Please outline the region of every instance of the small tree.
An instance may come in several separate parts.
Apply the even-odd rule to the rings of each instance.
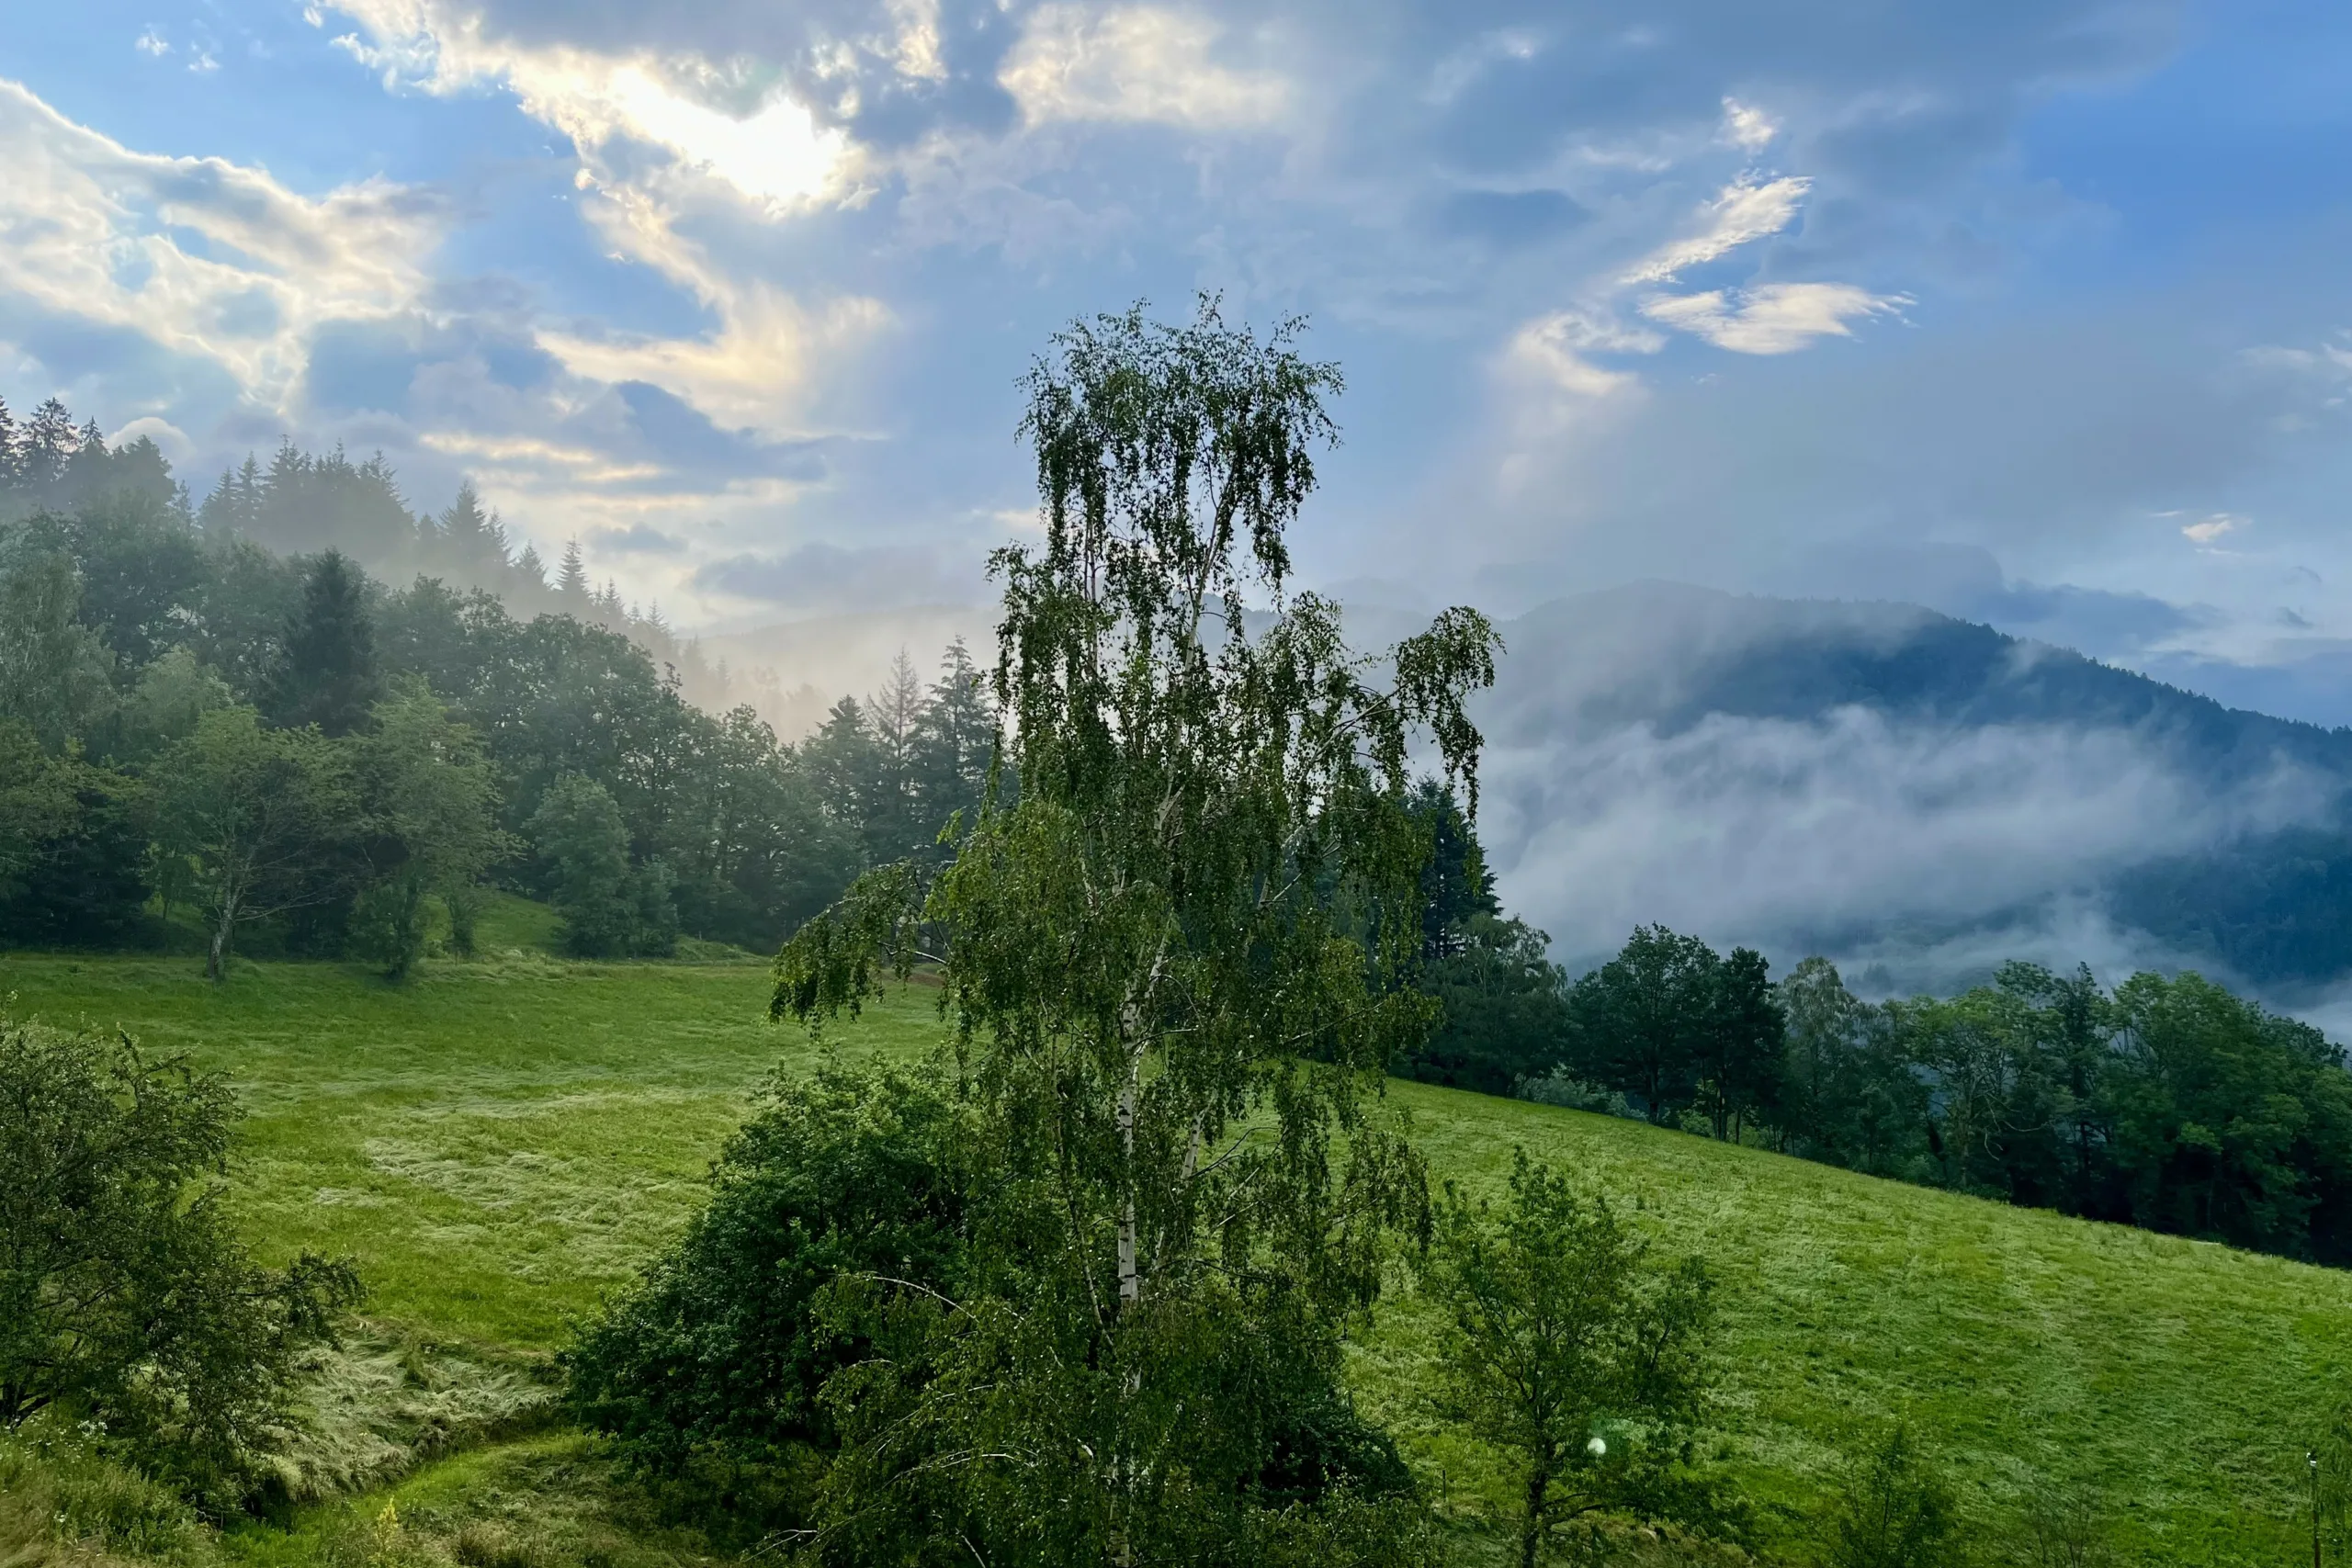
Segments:
[[[254,1265],[222,1207],[220,1183],[237,1110],[223,1079],[193,1072],[182,1059],[148,1061],[128,1036],[74,1035],[0,1019],[0,1429],[52,1406],[98,1419],[216,1507],[231,1500],[269,1424],[283,1420],[297,1350],[331,1336],[331,1313],[359,1299],[358,1280],[348,1266],[305,1253],[282,1273]]]
[[[346,890],[335,875],[321,874],[338,840],[355,829],[359,817],[345,750],[312,729],[265,730],[254,709],[239,707],[206,712],[191,735],[166,752],[158,765],[157,843],[161,854],[183,857],[191,869],[192,892],[210,928],[206,974],[221,981],[236,931],[241,926],[341,897]]]
[[[1656,926],[1637,928],[1619,954],[1577,982],[1570,995],[1579,1076],[1638,1096],[1652,1122],[1670,1126],[1696,1093],[1700,1026],[1706,1013],[1706,987],[1718,957],[1701,940]]]
[[[565,922],[565,943],[571,952],[582,956],[616,956],[628,952],[638,918],[630,875],[628,836],[616,804],[604,785],[582,774],[567,774],[549,788],[529,823],[529,835],[549,874],[551,900]]]
[[[1884,1433],[1849,1475],[1829,1515],[1827,1562],[1830,1568],[1935,1568],[1958,1561],[1956,1502],[1948,1485],[1917,1444],[1906,1423],[1898,1422]]]
[[[1511,1451],[1520,1461],[1519,1555],[1522,1568],[1533,1568],[1558,1525],[1611,1504],[1635,1502],[1674,1450],[1668,1435],[1695,1416],[1706,1382],[1705,1347],[1712,1318],[1708,1277],[1697,1260],[1660,1268],[1604,1201],[1580,1199],[1563,1179],[1521,1152],[1515,1156],[1508,1204],[1498,1215],[1449,1188],[1424,1275],[1426,1290],[1448,1314],[1448,1410],[1485,1440]]]
[[[62,751],[69,739],[85,736],[112,703],[110,678],[113,660],[98,634],[78,619],[82,589],[71,558],[61,550],[31,550],[21,538],[0,558],[0,719],[15,719],[27,725],[51,751]]]
[[[1769,978],[1769,963],[1758,951],[1739,947],[1724,959],[1702,965],[1694,988],[1698,1009],[1695,1060],[1714,1135],[1720,1141],[1739,1141],[1745,1121],[1752,1115],[1769,1116],[1779,1109],[1782,1097],[1787,1017]]]
[[[372,731],[360,745],[360,773],[383,874],[362,898],[357,925],[367,952],[384,963],[389,978],[403,977],[424,951],[427,898],[438,891],[451,911],[453,928],[469,922],[479,877],[509,850],[508,839],[495,825],[497,796],[475,731],[452,720],[443,704],[420,682],[411,681],[375,706]],[[462,952],[471,948],[470,930],[456,935]]]

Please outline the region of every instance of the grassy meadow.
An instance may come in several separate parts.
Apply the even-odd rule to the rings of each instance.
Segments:
[[[718,1547],[610,1480],[594,1442],[545,1416],[546,1362],[579,1315],[673,1234],[697,1201],[698,1178],[766,1073],[816,1056],[803,1033],[765,1021],[766,970],[752,962],[577,964],[547,954],[542,913],[518,902],[499,910],[485,959],[435,962],[398,988],[353,965],[241,963],[217,990],[187,958],[0,954],[0,995],[17,1016],[130,1030],[150,1051],[184,1051],[233,1074],[251,1113],[243,1136],[240,1212],[257,1245],[275,1258],[302,1247],[355,1255],[370,1287],[366,1333],[322,1378],[318,1414],[351,1451],[444,1453],[393,1481],[400,1463],[346,1465],[358,1501],[328,1501],[227,1539],[231,1555],[266,1563],[348,1562],[355,1540],[383,1550],[404,1540],[479,1566],[689,1562]],[[1804,1562],[1811,1514],[1858,1454],[1898,1417],[1926,1437],[1979,1522],[2007,1518],[2041,1479],[2093,1489],[2131,1561],[2284,1563],[2309,1551],[2301,1503],[2305,1444],[2352,1366],[2352,1274],[2006,1208],[1599,1116],[1397,1084],[1436,1174],[1478,1190],[1498,1187],[1516,1145],[1574,1173],[1641,1217],[1665,1249],[1708,1258],[1723,1311],[1720,1455],[1759,1505],[1758,1538]],[[1492,1458],[1444,1432],[1430,1412],[1431,1326],[1402,1292],[1356,1353],[1359,1388],[1465,1522],[1501,1491]],[[899,993],[838,1034],[843,1051],[917,1052],[940,1036],[931,991]]]

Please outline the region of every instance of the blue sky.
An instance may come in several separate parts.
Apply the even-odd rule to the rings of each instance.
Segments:
[[[0,46],[0,394],[19,409],[54,391],[110,431],[153,433],[194,483],[280,436],[390,455],[417,502],[438,508],[466,474],[547,554],[578,536],[596,570],[685,623],[718,626],[972,596],[984,549],[1029,524],[1013,379],[1059,321],[1146,298],[1171,316],[1207,288],[1244,320],[1306,312],[1315,349],[1345,366],[1344,438],[1300,542],[1309,577],[1408,605],[1468,597],[1509,612],[1545,594],[1655,575],[1736,589],[1916,597],[2245,697],[2330,718],[2352,628],[2352,10],[2329,4],[1790,0],[1069,5],[989,0],[720,0],[678,7],[600,0],[96,1],[17,20]]]

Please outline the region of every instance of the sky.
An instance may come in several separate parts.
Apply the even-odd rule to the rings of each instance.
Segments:
[[[1170,320],[1212,292],[1230,321],[1306,317],[1310,350],[1343,367],[1342,435],[1296,540],[1308,581],[1408,610],[1466,600],[1508,615],[1556,594],[1656,577],[1743,592],[1910,598],[2294,716],[2352,723],[2352,6],[2099,0],[1558,0],[1543,6],[1378,0],[1089,6],[1024,0],[708,0],[684,6],[605,0],[92,0],[14,19],[0,42],[0,395],[19,411],[54,392],[112,435],[153,435],[200,494],[225,465],[281,440],[389,455],[415,505],[440,508],[464,476],[548,557],[576,537],[594,574],[684,626],[713,628],[979,599],[985,550],[1034,526],[1035,484],[1015,437],[1021,371],[1062,321],[1142,300]]]

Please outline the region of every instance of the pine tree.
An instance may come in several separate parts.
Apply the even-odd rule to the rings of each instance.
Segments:
[[[316,465],[284,437],[269,468],[256,484],[252,506],[250,529],[255,536],[279,549],[290,550],[317,540],[325,530],[321,529]]]
[[[978,817],[997,739],[997,715],[983,676],[973,662],[966,644],[958,637],[943,656],[940,679],[931,686],[917,720],[910,767],[918,822],[935,834],[961,811],[964,829],[968,831]],[[934,858],[953,853],[933,849]]]
[[[0,399],[0,490],[15,489],[19,482],[19,434],[16,422],[4,399]]]
[[[260,468],[250,451],[237,472],[232,493],[232,513],[237,532],[250,535],[257,525],[265,488]]]
[[[26,427],[18,447],[18,475],[20,486],[38,500],[48,501],[76,446],[75,432],[69,413],[60,400],[52,396],[39,405],[29,424]]]
[[[480,585],[494,584],[508,569],[504,532],[494,515],[484,511],[471,479],[462,480],[451,504],[440,516],[438,532],[445,555],[458,570]]]
[[[560,569],[555,589],[562,611],[576,616],[583,615],[589,607],[591,593],[584,570],[584,564],[578,540],[568,541]]]
[[[372,620],[366,605],[366,578],[356,566],[338,551],[329,550],[314,559],[305,581],[302,604],[288,627],[285,660],[276,681],[275,718],[288,728],[315,723],[329,737],[351,733],[364,727],[378,687]]]
[[[535,598],[547,592],[548,587],[545,567],[534,546],[526,544],[515,560],[513,567],[518,589]]]

